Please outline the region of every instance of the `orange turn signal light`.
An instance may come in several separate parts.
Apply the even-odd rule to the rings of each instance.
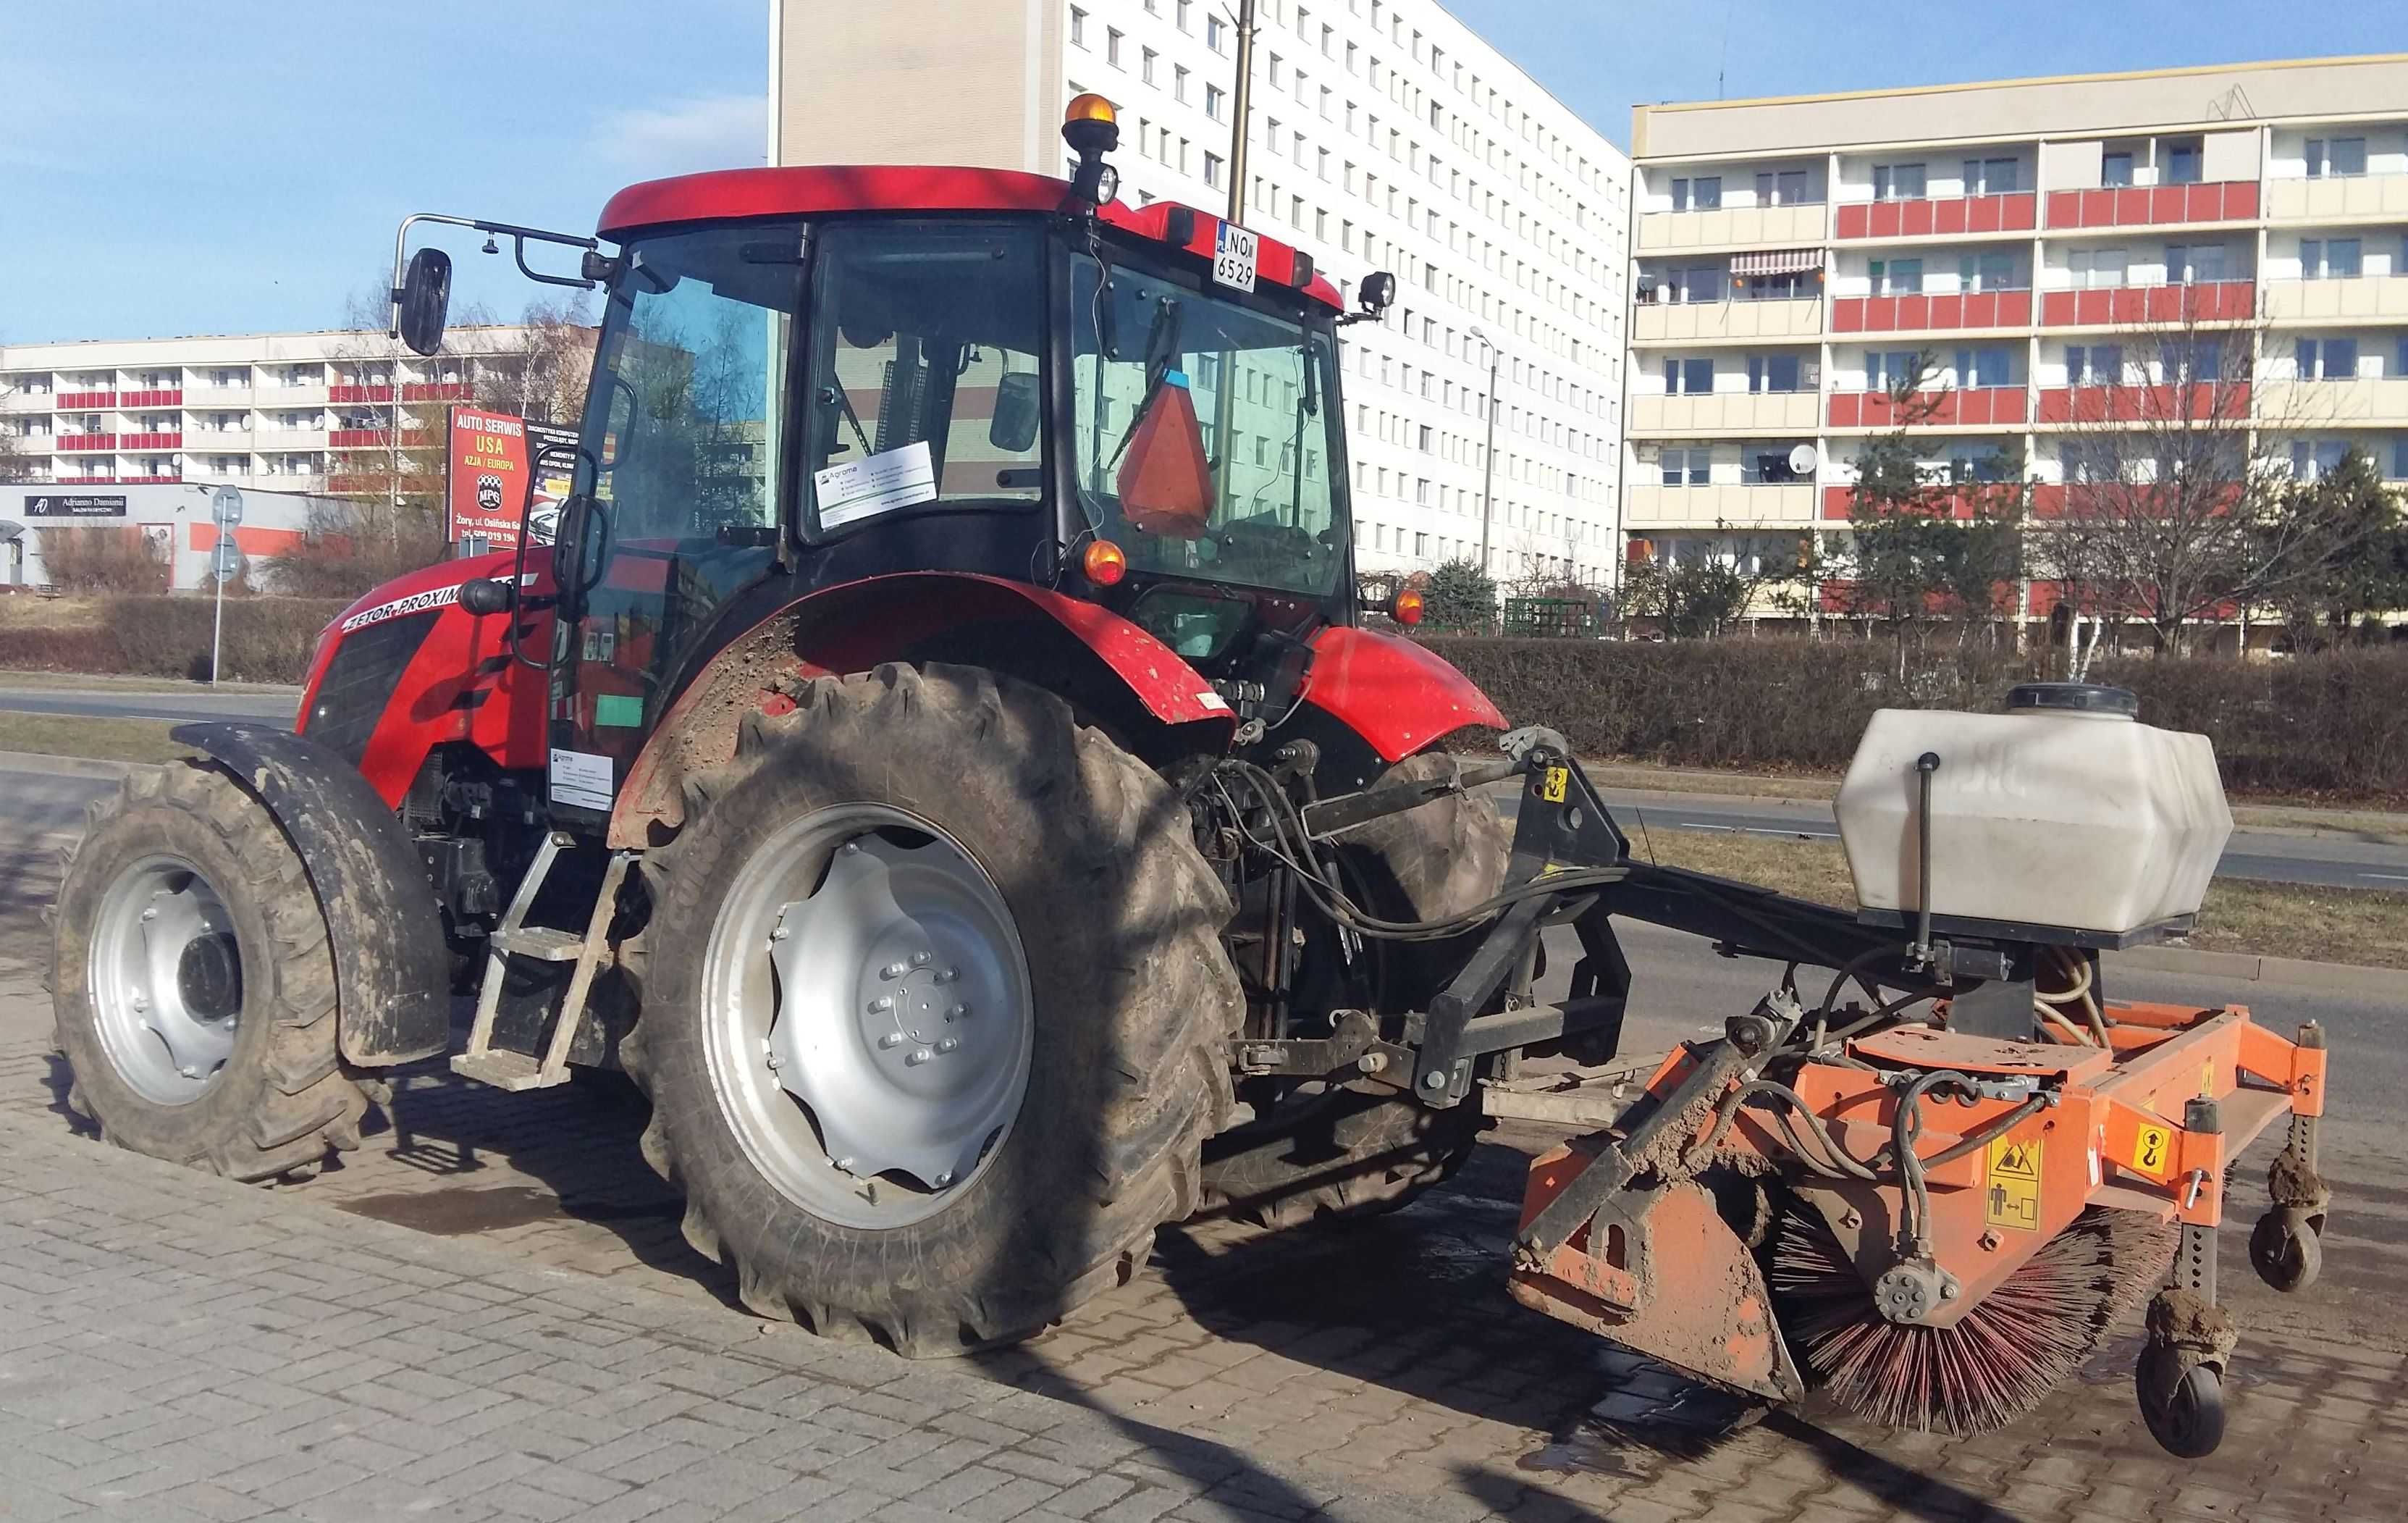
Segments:
[[[1404,589],[1398,592],[1391,600],[1390,612],[1393,619],[1400,625],[1412,625],[1421,622],[1425,609],[1424,594],[1415,590]]]
[[[1091,121],[1117,125],[1116,109],[1109,99],[1099,93],[1082,93],[1072,99],[1066,109],[1064,121],[1066,124],[1079,122]]]
[[[1082,562],[1082,572],[1089,582],[1099,586],[1111,586],[1119,583],[1125,577],[1127,568],[1126,554],[1119,546],[1108,540],[1096,539],[1085,548]]]

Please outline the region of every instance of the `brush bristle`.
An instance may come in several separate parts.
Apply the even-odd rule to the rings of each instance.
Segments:
[[[2096,1350],[2111,1328],[2144,1298],[2171,1257],[2176,1229],[2131,1213],[2088,1210],[1951,1327],[1937,1329],[1891,1323],[1879,1315],[1870,1291],[1818,1214],[1799,1207],[1785,1214],[1770,1256],[1768,1278],[1784,1328],[1813,1380],[1851,1411],[1885,1425],[1967,1434],[2001,1427],[2038,1406]]]

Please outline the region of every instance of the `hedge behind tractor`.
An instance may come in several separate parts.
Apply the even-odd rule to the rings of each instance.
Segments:
[[[749,1308],[922,1356],[1025,1336],[1136,1269],[1159,1225],[1212,1211],[1284,1223],[1393,1208],[1459,1165],[1485,1117],[1547,1102],[1597,1131],[1537,1174],[1515,1292],[1720,1383],[1787,1399],[1816,1378],[1924,1421],[1986,1420],[2014,1403],[1922,1374],[2045,1286],[2079,1343],[2163,1257],[2157,1232],[2213,1224],[2223,1153],[2284,1107],[2313,1117],[2316,1059],[2225,1013],[2145,1012],[2107,999],[2096,953],[2181,927],[2229,823],[2204,746],[2120,714],[1902,717],[1877,725],[1842,812],[1870,919],[1639,861],[1558,735],[1522,729],[1427,650],[1359,616],[1349,512],[1339,330],[1382,318],[1396,282],[1375,272],[1343,296],[1306,253],[1188,208],[1109,198],[1110,104],[1082,95],[1068,113],[1071,179],[931,167],[749,169],[635,185],[605,208],[598,238],[431,214],[403,223],[393,286],[395,335],[421,355],[440,350],[452,266],[424,229],[480,235],[536,279],[603,292],[594,374],[552,535],[415,571],[360,598],[320,639],[294,727],[186,726],[197,759],[140,775],[96,812],[60,892],[53,988],[78,1106],[115,1142],[246,1180],[302,1179],[352,1146],[396,1068],[426,1061],[509,1092],[618,1067],[651,1097],[644,1157],[684,1193],[687,1240],[731,1268]],[[1791,968],[1726,1042],[1676,1054],[1627,1117],[1584,1080],[1615,1059],[1631,978],[1614,925],[1630,917],[1679,927]],[[2229,1352],[2190,1238],[2160,1344],[2174,1402]],[[2269,1255],[2311,1269],[2323,1208],[2307,1120]],[[1484,730],[1503,748],[1458,758],[1440,741]],[[1549,932],[1569,987],[1540,998]],[[2010,825],[1971,804],[2016,797]]]

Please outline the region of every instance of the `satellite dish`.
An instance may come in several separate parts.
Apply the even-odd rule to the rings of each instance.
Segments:
[[[1812,477],[1819,465],[1817,453],[1812,445],[1800,443],[1791,451],[1788,457],[1788,465],[1793,473],[1801,477]]]

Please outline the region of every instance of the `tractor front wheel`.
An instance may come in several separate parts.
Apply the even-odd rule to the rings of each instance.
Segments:
[[[838,1338],[874,1339],[910,1356],[939,1356],[1030,1333],[1134,1271],[1158,1225],[1195,1209],[1200,1143],[1231,1107],[1225,1044],[1237,1031],[1241,996],[1218,936],[1230,904],[1194,844],[1183,809],[1161,780],[1047,693],[969,668],[889,666],[798,685],[791,710],[746,716],[732,763],[695,780],[681,836],[645,863],[654,899],[651,986],[622,1060],[653,1100],[645,1154],[687,1197],[686,1237],[735,1271],[744,1304]]]

